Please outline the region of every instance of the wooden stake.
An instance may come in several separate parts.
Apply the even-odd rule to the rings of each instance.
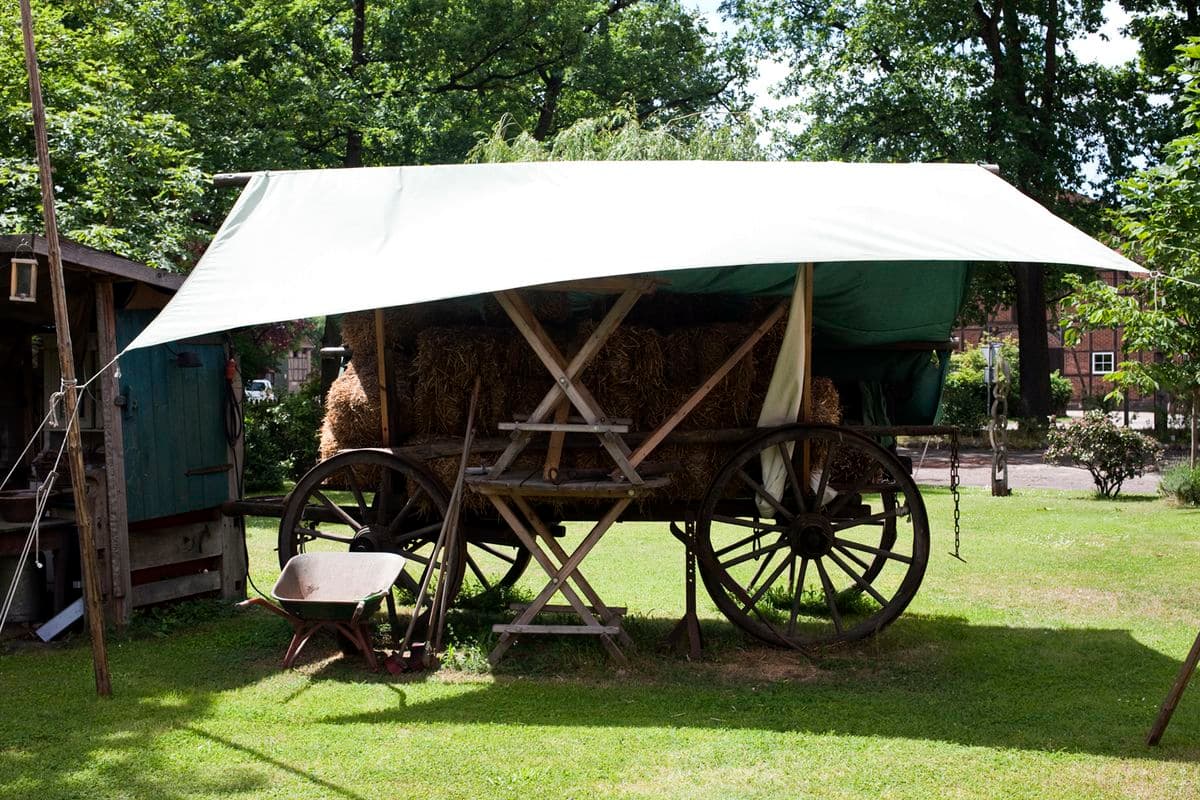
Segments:
[[[109,697],[112,692],[107,657],[99,570],[96,557],[92,514],[87,495],[81,442],[76,414],[78,398],[71,336],[56,218],[52,171],[47,140],[45,114],[35,48],[30,0],[20,0],[20,6],[25,58],[30,90],[48,255],[49,269],[64,397],[68,459],[73,489],[81,557],[85,610],[91,639],[96,689],[100,696]]]
[[[1200,660],[1200,635],[1198,635],[1188,655],[1182,664],[1175,680],[1163,702],[1156,718],[1146,738],[1146,743],[1152,747],[1158,744]]]

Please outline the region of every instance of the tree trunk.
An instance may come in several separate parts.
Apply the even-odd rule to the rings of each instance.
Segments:
[[[348,74],[352,81],[357,79],[362,66],[366,64],[365,44],[366,8],[366,0],[354,0],[352,5],[351,58]],[[343,162],[345,167],[362,167],[363,139],[361,129],[351,128],[346,131],[345,153]]]
[[[1016,285],[1016,313],[1019,339],[1020,395],[1022,416],[1046,421],[1051,412],[1050,378],[1046,304],[1043,266],[1039,264],[1023,263],[1014,263],[1012,267]]]
[[[553,130],[556,111],[563,87],[564,79],[564,71],[559,69],[542,75],[545,90],[537,124],[532,135],[535,140],[544,141]]]
[[[1198,424],[1197,417],[1197,413],[1200,408],[1200,393],[1193,391],[1191,400],[1190,415],[1190,437],[1189,460],[1189,468],[1195,469],[1197,462],[1197,430]]]

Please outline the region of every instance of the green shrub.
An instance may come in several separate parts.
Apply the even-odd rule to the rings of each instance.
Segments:
[[[1045,457],[1051,462],[1075,465],[1088,469],[1092,476],[1099,494],[1106,497],[1116,497],[1125,479],[1143,475],[1145,470],[1160,459],[1163,447],[1153,439],[1130,429],[1116,426],[1103,412],[1090,411],[1080,421],[1050,431]]]
[[[319,375],[299,389],[271,403],[246,404],[244,408],[245,418],[245,489],[247,493],[283,490],[286,480],[297,480],[317,462],[319,433],[323,412],[319,397]]]
[[[1163,475],[1159,485],[1159,491],[1163,494],[1174,499],[1181,504],[1192,505],[1200,505],[1200,467],[1190,467],[1186,464],[1178,464],[1166,470]]]
[[[1074,391],[1072,382],[1061,374],[1060,370],[1054,370],[1050,376],[1051,399],[1052,413],[1056,416],[1064,416],[1068,406],[1073,396]]]

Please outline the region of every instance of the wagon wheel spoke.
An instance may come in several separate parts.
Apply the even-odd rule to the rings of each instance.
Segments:
[[[784,526],[764,522],[759,519],[745,519],[738,517],[734,517],[723,515],[715,514],[711,516],[713,520],[742,527],[751,528],[758,532],[751,537],[759,535],[764,532],[773,531],[782,532],[788,529]]]
[[[808,512],[808,507],[804,497],[806,487],[801,482],[797,473],[792,459],[794,455],[794,447],[792,453],[788,454],[786,444],[781,442],[778,446],[780,456],[783,461],[789,482],[799,511]]]
[[[360,486],[356,470],[352,468],[348,470],[350,478],[350,487],[363,519],[368,519],[369,515],[368,507],[365,500],[365,497]]]
[[[835,549],[866,571],[867,571],[872,567],[849,550],[839,545],[835,545]]]
[[[815,500],[818,509],[824,509],[826,505],[824,498],[825,493],[831,479],[832,471],[833,456],[838,446],[831,441],[827,444],[821,468],[821,474]]]
[[[909,516],[909,507],[905,505],[866,516],[851,518],[833,523],[833,530],[842,531],[865,525],[884,525],[887,520]]]
[[[404,505],[389,524],[387,530],[389,535],[396,535],[400,527],[410,511],[414,506],[418,497],[424,492],[418,488],[407,500]]]
[[[836,554],[831,551],[827,554],[830,560],[834,563],[854,581],[858,586],[869,594],[882,606],[887,606],[887,600],[869,583],[861,576],[851,570]]]
[[[737,469],[737,476],[753,490],[755,494],[763,499],[782,516],[788,520],[794,519],[794,514],[785,507],[785,506],[760,484],[752,478],[742,469]]]
[[[815,562],[820,578],[826,600],[835,629],[838,635],[843,634],[843,625],[839,611],[836,602],[836,595],[827,572],[822,564],[822,560],[818,558]]]
[[[348,546],[352,543],[353,539],[350,537],[339,536],[332,534],[326,533],[316,528],[311,528],[297,527],[294,531],[306,540],[310,541],[315,538],[319,538],[344,544]]]
[[[779,541],[771,545],[762,548],[756,549],[737,557],[721,563],[721,566],[726,569],[749,560],[774,551],[790,546],[788,542],[782,541],[782,535]]]
[[[787,630],[787,635],[791,636],[794,635],[797,621],[799,614],[801,598],[803,593],[804,582],[809,559],[805,557],[801,557],[798,578],[794,586],[792,603]]]
[[[356,533],[362,530],[364,524],[357,521],[339,505],[335,503],[320,490],[314,490],[312,494],[317,499],[347,525],[351,527]]]
[[[432,541],[433,535],[439,532],[443,523],[439,521],[403,533],[395,537],[398,544],[401,548],[410,547],[414,549],[421,546],[428,541]]]
[[[836,546],[844,547],[871,553],[890,559],[896,560],[908,564],[914,563],[912,558],[895,552],[848,540],[835,537],[833,541]]]
[[[490,592],[493,588],[491,583],[488,581],[483,572],[472,557],[468,554],[466,557],[467,564],[473,573],[474,573],[481,583],[485,592]]]
[[[743,611],[748,611],[751,607],[755,606],[758,602],[774,583],[782,573],[789,563],[793,561],[793,557],[785,557],[775,570],[749,599],[749,602],[743,606]]]
[[[766,558],[762,560],[749,583],[747,585],[747,591],[753,591],[759,579],[774,559],[779,550],[773,549],[768,554]]]
[[[482,542],[470,542],[471,546],[476,547],[494,557],[504,561],[509,564],[515,564],[517,560],[515,556],[511,556],[507,555],[502,552],[497,550]]]

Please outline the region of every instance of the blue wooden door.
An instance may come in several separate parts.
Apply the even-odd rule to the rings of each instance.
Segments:
[[[228,498],[229,458],[224,427],[224,349],[218,344],[175,343],[129,352],[120,359],[120,390],[126,401],[122,410],[128,516],[132,522],[216,507]],[[118,352],[144,329],[157,312],[153,310],[119,310],[116,323]]]

